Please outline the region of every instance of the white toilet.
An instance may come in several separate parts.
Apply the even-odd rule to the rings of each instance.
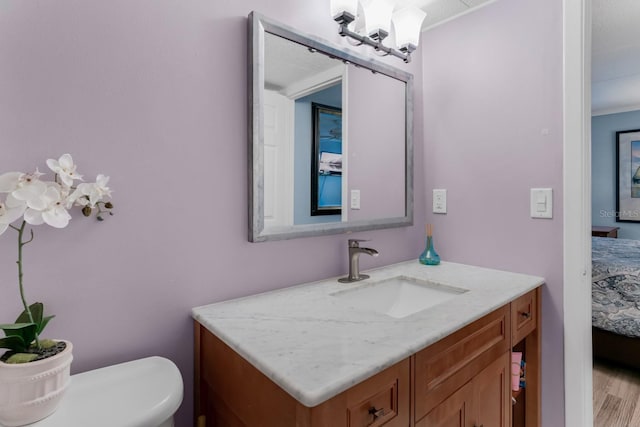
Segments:
[[[69,387],[56,412],[44,419],[28,426],[33,427],[173,427],[173,416],[181,404],[183,397],[183,382],[180,372],[173,362],[165,358],[154,356],[73,375]]]

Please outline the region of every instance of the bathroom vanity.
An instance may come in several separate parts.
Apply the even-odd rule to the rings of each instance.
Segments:
[[[411,261],[368,271],[370,279],[352,284],[340,284],[335,278],[192,309],[195,322],[195,371],[196,417],[198,426],[404,426],[426,427],[449,426],[501,427],[514,426],[540,426],[540,292],[543,278],[450,263],[431,268]],[[526,388],[515,394],[511,391],[511,351],[521,351],[526,364]]]

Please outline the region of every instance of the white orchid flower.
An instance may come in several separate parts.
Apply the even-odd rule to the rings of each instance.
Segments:
[[[76,171],[77,166],[73,162],[72,156],[69,154],[64,154],[57,160],[53,159],[49,159],[46,161],[47,165],[52,171],[58,175],[63,183],[68,187],[72,186],[74,180],[82,180],[82,175],[77,174]]]
[[[0,201],[0,236],[8,228],[10,224],[22,217],[25,211],[26,207],[26,203],[22,201],[15,199],[10,193],[6,198],[4,202]]]
[[[21,172],[8,172],[0,175],[0,193],[9,193],[17,189],[17,187],[20,177],[25,174]]]
[[[10,172],[0,175],[0,193],[15,193],[14,195],[20,200],[26,200],[33,196],[34,197],[39,197],[46,189],[46,185],[39,180],[42,175],[36,167],[36,171],[30,174],[26,174],[21,172]]]
[[[42,175],[37,168],[36,171],[30,174],[26,174],[17,172],[11,172],[0,175],[0,192],[10,192],[15,199],[26,202],[28,206],[38,210],[44,207],[41,202],[41,197],[47,189],[47,184],[39,180]]]
[[[68,224],[71,216],[67,211],[66,206],[67,202],[63,191],[57,183],[50,183],[45,192],[41,197],[42,204],[44,205],[44,209],[37,209],[29,206],[24,213],[24,220],[31,225],[39,225],[45,223],[55,228],[65,228]]]
[[[100,174],[96,178],[96,183],[81,183],[70,197],[69,199],[71,204],[75,203],[82,206],[88,205],[93,208],[97,203],[101,201],[106,197],[111,197],[111,191],[107,185],[110,177]]]

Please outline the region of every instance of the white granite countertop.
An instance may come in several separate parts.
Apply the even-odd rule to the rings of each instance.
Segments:
[[[291,287],[252,296],[194,308],[192,312],[194,318],[302,404],[309,407],[318,405],[356,384],[400,361],[542,284],[544,278],[459,264],[443,262],[438,266],[424,266],[415,260],[367,271],[371,278],[351,284],[338,283],[336,278]],[[342,291],[370,285],[374,282],[401,275],[468,290],[443,303],[403,318],[396,318],[373,311],[358,308],[332,294]]]

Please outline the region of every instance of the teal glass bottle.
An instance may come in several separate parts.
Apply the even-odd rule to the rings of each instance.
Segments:
[[[434,247],[433,238],[431,231],[431,227],[427,225],[427,233],[425,249],[422,253],[419,258],[419,263],[426,265],[436,265],[440,264],[440,257],[436,251]]]

